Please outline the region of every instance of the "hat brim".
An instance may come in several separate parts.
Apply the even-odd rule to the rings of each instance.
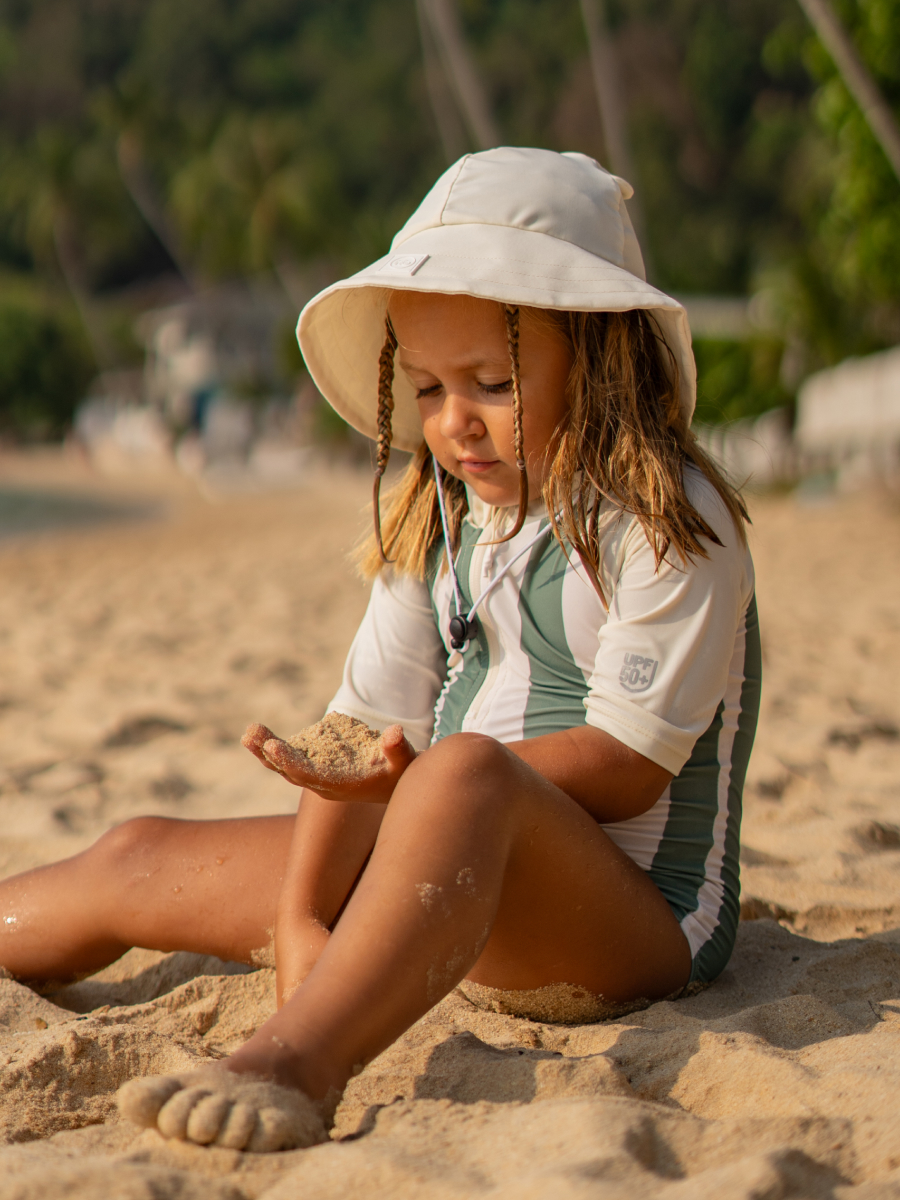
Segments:
[[[635,275],[568,242],[543,233],[508,226],[450,225],[428,229],[402,242],[402,257],[422,260],[404,272],[389,265],[398,258],[398,248],[350,278],[335,283],[312,299],[301,312],[296,333],[310,374],[322,395],[351,426],[372,439],[376,436],[378,362],[385,335],[384,323],[391,291],[400,290],[474,296],[504,303],[567,311],[651,311],[675,358],[681,404],[689,421],[696,399],[696,371],[687,316],[682,305]],[[399,371],[394,380],[393,446],[415,452],[423,440],[414,387]]]

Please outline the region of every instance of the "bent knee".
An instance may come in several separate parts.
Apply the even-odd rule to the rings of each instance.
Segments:
[[[510,751],[494,738],[480,733],[462,732],[447,736],[436,743],[429,749],[426,756],[434,766],[439,765],[442,770],[452,770],[488,772],[509,770],[513,757]]]
[[[138,860],[145,860],[163,854],[179,822],[171,818],[148,816],[132,818],[106,832],[86,852],[87,856],[112,869],[128,868]]]
[[[520,769],[520,762],[513,754],[494,738],[477,733],[457,733],[440,740],[416,760],[407,771],[409,782],[418,785],[414,789],[420,801],[437,801],[440,796],[456,797],[464,792],[471,795],[482,794],[496,804],[515,791],[506,786],[513,781],[516,771]]]

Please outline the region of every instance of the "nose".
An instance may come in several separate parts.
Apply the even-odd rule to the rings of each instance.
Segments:
[[[464,394],[448,390],[441,408],[439,428],[442,436],[449,440],[459,441],[468,438],[485,436],[486,428],[478,413],[476,408]]]

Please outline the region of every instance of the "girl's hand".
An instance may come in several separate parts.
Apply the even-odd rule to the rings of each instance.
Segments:
[[[400,725],[389,726],[381,735],[379,750],[373,758],[371,766],[365,774],[349,777],[336,774],[332,776],[315,772],[306,756],[261,724],[251,724],[240,741],[268,769],[275,771],[289,782],[300,787],[307,787],[326,799],[387,804],[400,777],[416,756]]]

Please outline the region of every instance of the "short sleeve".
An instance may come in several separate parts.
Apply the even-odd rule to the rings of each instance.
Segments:
[[[653,549],[636,519],[629,522],[606,550],[604,577],[613,581],[608,619],[599,631],[599,644],[586,696],[587,723],[604,731],[676,775],[690,756],[697,738],[707,729],[725,692],[739,629],[753,591],[753,569],[749,554],[717,492],[704,480],[688,490],[693,503],[724,544],[720,546],[701,538],[709,555],[684,562],[672,550],[657,571]]]
[[[345,665],[341,687],[328,706],[328,711],[338,711],[356,718],[379,730],[396,723],[402,724],[407,737],[416,750],[428,748],[433,732],[435,703],[442,687],[446,670],[446,651],[439,636],[426,584],[385,570],[375,580],[366,613],[351,646]]]

